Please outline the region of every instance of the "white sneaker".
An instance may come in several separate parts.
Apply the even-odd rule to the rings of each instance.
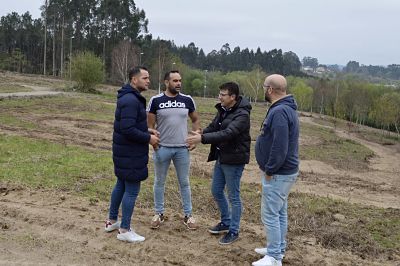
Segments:
[[[122,241],[131,242],[141,242],[145,240],[145,237],[139,235],[133,231],[131,230],[128,231],[124,233],[120,233],[120,231],[117,236],[117,239]]]
[[[267,255],[261,259],[257,261],[252,263],[252,266],[282,266],[282,262],[281,260],[277,260],[274,258]]]
[[[267,248],[255,248],[254,251],[259,254],[264,256],[268,254],[268,252]],[[284,255],[282,255],[282,260],[284,257]]]
[[[120,222],[118,221],[114,223],[111,223],[110,219],[109,221],[108,219],[105,223],[105,229],[103,229],[107,232],[111,232],[120,228]]]

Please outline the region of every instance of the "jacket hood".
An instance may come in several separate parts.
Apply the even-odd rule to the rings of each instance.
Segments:
[[[230,109],[233,110],[240,108],[245,109],[248,113],[249,111],[249,114],[252,109],[252,107],[249,101],[245,98],[241,96],[239,96],[239,98],[235,105]],[[219,103],[215,105],[215,109],[216,108],[219,110],[224,110],[224,109],[221,105],[221,103]]]
[[[288,94],[290,95],[287,95],[275,102],[271,105],[270,109],[276,107],[280,105],[285,105],[290,107],[295,110],[297,110],[297,104],[293,96],[294,95]]]
[[[118,90],[118,94],[117,97],[119,98],[129,93],[135,93],[133,94],[140,93],[135,89],[128,83],[129,84],[125,84],[122,88]]]

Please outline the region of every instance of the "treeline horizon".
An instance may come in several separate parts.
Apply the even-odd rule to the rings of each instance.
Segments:
[[[69,62],[70,55],[79,51],[91,51],[96,55],[102,58],[107,76],[107,80],[112,81],[118,80],[112,74],[116,72],[113,60],[113,54],[121,43],[127,41],[132,45],[131,61],[137,64],[150,65],[158,60],[157,71],[164,72],[178,61],[201,70],[229,72],[236,71],[250,71],[256,66],[269,73],[277,73],[285,75],[308,76],[301,70],[302,66],[315,68],[319,66],[318,59],[307,56],[300,60],[296,53],[290,51],[284,52],[278,48],[263,52],[259,47],[255,50],[246,48],[242,49],[238,46],[233,48],[227,43],[207,54],[193,42],[187,45],[177,46],[170,40],[153,39],[152,35],[148,31],[148,21],[145,11],[137,7],[133,0],[89,0],[84,2],[77,0],[47,0],[41,8],[41,18],[33,19],[29,12],[20,15],[14,12],[1,17],[0,24],[0,68],[23,73],[44,74],[63,77],[67,71],[66,66]],[[386,67],[360,65],[357,61],[350,61],[343,70],[344,72],[387,79],[400,79],[400,65],[392,64]],[[327,65],[327,69],[331,72],[335,73],[343,71],[336,65]]]

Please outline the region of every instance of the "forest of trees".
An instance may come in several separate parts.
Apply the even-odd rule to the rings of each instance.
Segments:
[[[400,92],[398,88],[381,84],[374,84],[355,78],[345,77],[334,79],[308,78],[288,77],[288,86],[291,93],[294,94],[300,110],[324,114],[354,122],[360,124],[397,132],[399,135],[400,117]]]
[[[352,73],[358,75],[362,77],[373,77],[389,79],[398,80],[400,79],[400,64],[393,64],[386,66],[388,67],[368,65],[370,66],[362,65],[360,66],[359,62],[355,61],[349,61],[344,69],[345,73]]]
[[[117,74],[121,72],[121,61],[125,54],[129,54],[130,66],[140,63],[148,66],[157,65],[157,69],[165,70],[172,66],[176,60],[195,68],[212,71],[220,71],[225,72],[251,69],[258,64],[264,71],[281,73],[287,75],[300,75],[301,62],[296,54],[292,52],[284,52],[280,49],[274,49],[270,51],[263,51],[259,48],[255,51],[238,47],[231,49],[228,43],[222,46],[220,50],[213,50],[207,55],[193,43],[179,47],[169,40],[154,40],[147,30],[148,21],[143,10],[137,8],[133,0],[91,0],[87,1],[71,0],[50,0],[42,6],[42,17],[38,19],[33,19],[29,12],[20,15],[15,12],[2,17],[0,24],[0,68],[25,73],[47,74],[63,77],[69,69],[65,66],[69,63],[70,53],[85,50],[92,51],[103,60],[109,81],[119,81]]]
[[[284,52],[279,48],[268,51],[243,49],[239,47],[231,48],[227,42],[218,50],[214,50],[207,54],[192,42],[187,45],[177,46],[170,40],[154,39],[147,28],[149,22],[144,11],[137,7],[133,0],[43,0],[44,4],[41,8],[41,18],[33,19],[29,12],[21,15],[14,12],[0,18],[0,69],[25,73],[49,75],[62,78],[72,77],[70,63],[83,52],[90,52],[102,62],[107,83],[120,84],[126,81],[128,69],[135,65],[144,65],[150,69],[152,88],[160,90],[164,72],[173,69],[179,69],[183,74],[184,91],[195,96],[217,96],[218,86],[223,82],[231,80],[239,83],[245,96],[255,102],[263,99],[262,90],[262,82],[267,73],[279,73],[289,77],[289,89],[296,97],[300,110],[326,114],[363,124],[389,129],[399,132],[400,116],[400,95],[398,87],[394,86],[377,85],[366,81],[368,77],[390,80],[400,79],[400,65],[378,66],[365,66],[351,60],[342,70],[335,68],[333,77],[313,77],[301,72],[302,65],[314,69],[319,66],[318,59],[311,57],[304,57],[302,62],[293,51]]]

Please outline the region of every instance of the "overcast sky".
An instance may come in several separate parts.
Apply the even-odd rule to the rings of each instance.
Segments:
[[[352,59],[366,65],[386,65],[395,63],[400,64],[400,0],[282,0],[278,1],[258,0],[237,1],[233,0],[170,0],[166,1],[146,0],[136,0],[137,7],[144,9],[149,20],[149,31],[155,38],[159,37],[163,39],[173,40],[176,45],[187,45],[192,42],[207,53],[214,49],[219,50],[225,43],[229,43],[231,50],[238,46],[242,49],[247,48],[255,50],[259,47],[265,52],[275,48],[295,52],[301,60],[304,56],[316,57],[321,64],[339,64],[344,65]],[[36,18],[40,16],[39,7],[45,0],[0,0],[0,17],[15,10],[20,14],[28,11]]]

